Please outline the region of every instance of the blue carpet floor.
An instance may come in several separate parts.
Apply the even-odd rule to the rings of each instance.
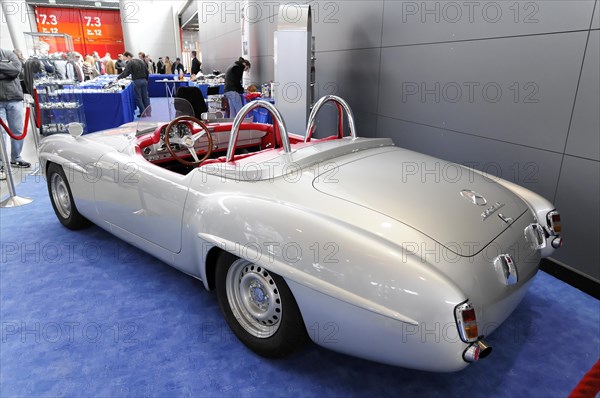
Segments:
[[[18,189],[18,195],[34,197],[35,201],[28,206],[0,210],[1,257],[0,266],[0,396],[91,396],[114,397],[230,396],[243,397],[294,396],[376,396],[565,397],[600,356],[600,302],[541,271],[521,304],[509,320],[486,339],[495,347],[491,356],[457,373],[438,374],[391,367],[334,353],[310,344],[303,350],[284,360],[267,360],[254,355],[235,339],[221,318],[215,294],[205,291],[200,282],[177,271],[95,227],[79,232],[67,231],[56,219],[47,195],[45,180],[31,176]]]

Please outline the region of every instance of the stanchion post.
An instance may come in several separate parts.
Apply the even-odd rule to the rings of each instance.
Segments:
[[[24,205],[31,203],[34,199],[23,197],[17,196],[14,184],[10,162],[6,149],[4,137],[4,132],[0,126],[0,145],[1,149],[0,154],[1,154],[4,168],[7,175],[7,185],[9,193],[9,197],[7,199],[0,201],[0,208],[5,208],[16,207]]]
[[[35,103],[33,97],[30,95],[25,95],[25,102],[27,107],[31,109],[29,114],[30,120],[31,132],[33,136],[36,153],[36,157],[38,157],[40,141],[39,130],[36,123],[35,106],[33,107],[31,105]],[[40,167],[39,160],[35,162],[34,170],[29,175],[36,176],[41,176],[42,174]]]

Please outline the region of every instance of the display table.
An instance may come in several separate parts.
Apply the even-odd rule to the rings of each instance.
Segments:
[[[156,81],[167,80],[175,80],[175,77],[179,76],[175,74],[150,74],[148,78],[148,91],[150,97],[166,97],[167,95],[164,85],[164,83],[159,83]]]
[[[262,107],[258,107],[249,112],[248,116],[252,116],[254,122],[258,123],[273,124],[273,118],[271,114],[267,109]],[[272,104],[276,103],[272,97],[258,97],[248,101],[246,99],[243,95],[242,97],[242,101],[244,105],[249,102],[254,101],[261,100],[269,102]]]
[[[191,82],[190,80],[189,85],[192,86],[198,87],[201,91],[204,98],[208,98],[208,95],[215,95],[220,94],[220,95],[224,94],[224,84],[213,84],[205,83]],[[209,88],[213,88],[215,92],[213,92],[209,93]]]
[[[120,92],[83,92],[81,93],[88,133],[94,132],[116,127],[134,120],[135,110],[135,96],[133,84],[129,84],[125,89]]]
[[[174,97],[177,91],[178,87],[183,86],[189,86],[189,81],[185,80],[164,79],[162,80],[156,80],[155,83],[158,84],[164,84],[164,93],[163,97],[167,97],[171,98]]]

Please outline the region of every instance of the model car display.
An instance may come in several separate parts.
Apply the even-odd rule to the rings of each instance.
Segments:
[[[467,168],[395,146],[390,138],[358,138],[351,109],[340,97],[325,96],[313,106],[305,136],[288,133],[282,117],[272,104],[256,100],[246,105],[233,121],[217,121],[207,124],[193,116],[192,106],[180,99],[167,101],[166,109],[152,109],[152,116],[114,129],[86,135],[58,134],[42,139],[39,158],[46,177],[51,201],[59,221],[70,229],[81,229],[91,222],[203,282],[206,289],[216,290],[222,313],[233,332],[249,349],[268,358],[287,355],[308,339],[328,349],[387,364],[433,371],[457,371],[491,352],[484,339],[507,318],[523,298],[538,269],[539,261],[561,245],[559,214],[549,201],[518,185]],[[333,135],[318,133],[325,138],[313,138],[317,114],[324,104],[332,102],[338,107],[338,127]],[[243,118],[256,107],[268,108],[275,121],[273,125],[248,122]],[[350,135],[344,136],[344,110]]]

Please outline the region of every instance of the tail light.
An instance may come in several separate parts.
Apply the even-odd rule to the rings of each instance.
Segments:
[[[559,212],[555,210],[553,210],[547,214],[547,220],[548,226],[552,233],[556,235],[560,233],[561,231],[561,221]]]
[[[477,323],[476,318],[475,310],[472,304],[468,301],[455,307],[455,317],[458,330],[462,340],[465,342],[473,342],[477,340],[479,336]]]

